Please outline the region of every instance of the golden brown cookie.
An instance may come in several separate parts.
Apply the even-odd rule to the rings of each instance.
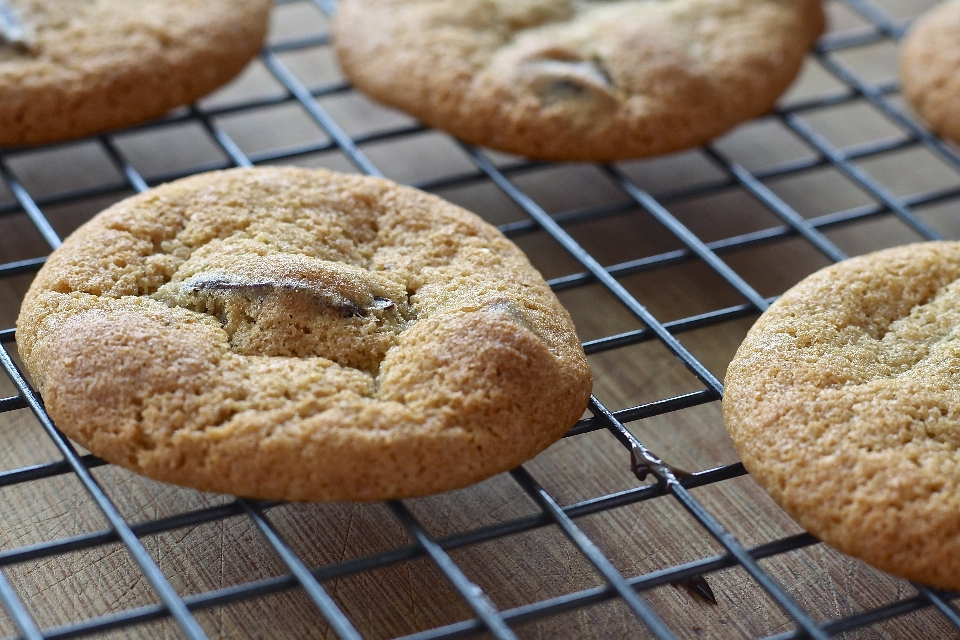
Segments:
[[[158,117],[173,108],[193,101],[233,78],[259,50],[267,27],[270,0],[0,0],[0,146],[44,143],[80,137]]]
[[[449,131],[463,140],[531,157],[560,160],[612,160],[660,154],[703,144],[739,123],[768,111],[798,73],[806,54],[825,24],[820,0],[452,0],[342,0],[334,25],[336,50],[343,69],[354,84],[380,102],[403,109],[429,125]]]
[[[935,133],[960,142],[960,1],[954,0],[938,6],[923,15],[912,27],[901,46],[900,75],[904,94],[915,110]]]
[[[592,387],[589,369],[569,316],[521,251],[482,219],[435,196],[380,179],[293,168],[261,168],[204,174],[161,186],[110,207],[75,232],[50,257],[26,295],[17,326],[18,349],[58,427],[100,457],[156,479],[241,496],[295,500],[371,500],[414,496],[457,488],[520,465],[563,435],[583,413]]]
[[[837,548],[891,573],[942,588],[960,589],[960,242],[914,244],[851,259],[811,275],[780,298],[754,325],[727,371],[723,409],[727,427],[748,470],[785,510],[813,534]]]

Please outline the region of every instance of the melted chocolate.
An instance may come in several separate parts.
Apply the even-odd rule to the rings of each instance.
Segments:
[[[663,471],[670,472],[677,480],[694,475],[693,474],[664,462],[643,449],[635,446],[631,451],[631,470],[639,480],[644,481],[651,473],[661,482],[667,481]],[[689,592],[693,597],[714,605],[718,604],[715,594],[704,576],[696,576],[696,577],[672,583],[675,587],[682,588]]]
[[[600,56],[593,56],[589,61],[611,88],[615,88],[616,85],[605,64]]]
[[[395,305],[394,301],[384,297],[376,296],[372,305],[371,304],[371,308],[381,310],[387,310],[392,309]]]
[[[546,52],[545,56],[530,60],[526,63],[529,69],[535,73],[534,87],[540,94],[546,104],[589,95],[612,99],[615,86],[607,70],[599,58],[585,60],[578,57],[572,57],[566,52]]]
[[[638,447],[633,447],[631,451],[631,470],[638,479],[642,481],[646,480],[647,476],[651,474],[655,476],[658,480],[664,481],[667,479],[663,475],[663,471],[667,471],[679,480],[686,477],[692,477],[692,473],[679,468],[664,462]]]
[[[672,583],[671,584],[678,588],[683,588],[695,598],[703,601],[709,604],[716,605],[718,604],[715,594],[704,576],[696,576],[696,577]]]
[[[237,292],[241,295],[265,296],[281,291],[300,293],[311,296],[324,307],[332,311],[343,318],[364,317],[368,311],[351,301],[341,296],[298,284],[286,282],[263,282],[251,281],[247,282],[216,278],[211,278],[194,282],[184,287],[194,291],[227,292]],[[390,309],[394,306],[394,302],[386,298],[376,297],[371,308],[382,310]]]
[[[580,95],[585,93],[589,90],[583,84],[572,79],[565,78],[556,80],[549,85],[546,90],[545,96],[548,100],[555,101],[559,101],[571,97]]]

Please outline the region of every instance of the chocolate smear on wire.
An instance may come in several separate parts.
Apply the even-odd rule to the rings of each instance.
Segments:
[[[631,450],[631,470],[640,481],[644,481],[650,474],[654,475],[658,481],[663,482],[663,471],[667,471],[678,479],[692,476],[694,474],[664,462],[640,447],[634,446]],[[696,599],[714,605],[718,604],[715,594],[704,576],[695,576],[695,577],[670,583],[675,587],[684,589]]]
[[[675,587],[684,589],[695,598],[710,604],[714,605],[718,604],[715,594],[704,576],[697,576],[692,578],[670,583]]]
[[[675,478],[679,479],[692,476],[693,474],[684,470],[664,462],[648,453],[645,450],[635,446],[631,450],[631,469],[635,476],[641,481],[645,481],[648,475],[652,474],[659,480],[661,480],[658,468],[671,472]]]

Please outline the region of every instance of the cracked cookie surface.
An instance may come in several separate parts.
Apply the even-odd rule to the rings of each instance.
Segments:
[[[813,534],[842,551],[902,577],[947,589],[960,589],[960,243],[924,243],[887,250],[849,260],[813,274],[781,297],[754,325],[727,371],[723,408],[726,425],[748,470],[785,510]]]
[[[929,10],[915,23],[902,43],[900,58],[900,75],[904,94],[912,106],[935,133],[960,143],[960,1],[952,0]]]
[[[821,0],[419,0],[342,0],[334,23],[335,47],[343,69],[354,84],[380,102],[403,109],[429,125],[446,130],[467,141],[531,157],[560,160],[612,160],[660,154],[706,143],[739,123],[767,112],[798,73],[807,52],[824,27]]]
[[[517,466],[562,436],[583,413],[592,386],[589,369],[568,314],[520,250],[478,217],[436,197],[380,179],[293,168],[262,168],[205,174],[164,185],[114,205],[83,226],[50,256],[26,295],[17,326],[18,349],[58,427],[100,457],[159,480],[250,497],[295,500],[371,500],[415,496],[460,487]]]
[[[133,124],[162,115],[173,108],[192,102],[233,78],[259,50],[265,34],[271,2],[267,0],[0,0],[0,146],[46,143],[80,137]]]

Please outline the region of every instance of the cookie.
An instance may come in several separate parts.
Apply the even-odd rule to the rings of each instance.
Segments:
[[[913,26],[901,45],[900,62],[900,75],[903,93],[914,109],[935,133],[960,142],[960,1],[954,0],[935,7],[922,16]]]
[[[811,275],[781,297],[753,326],[727,371],[723,410],[727,428],[748,471],[794,519],[828,544],[896,575],[945,589],[960,589],[960,242],[913,244],[848,260]]]
[[[739,123],[767,112],[796,76],[807,52],[825,25],[820,0],[625,0],[601,2],[578,0],[428,0],[412,3],[402,0],[342,0],[334,23],[335,47],[343,70],[354,84],[380,102],[405,110],[430,126],[445,130],[466,141],[539,159],[607,161],[660,154],[704,144]]]
[[[233,78],[260,49],[268,21],[269,0],[0,0],[0,146],[37,144],[76,138],[133,124],[160,116],[173,108],[193,101]]]
[[[591,375],[569,316],[521,251],[482,219],[437,197],[381,179],[294,168],[258,168],[204,174],[161,186],[111,206],[76,231],[48,258],[25,297],[16,330],[18,350],[58,427],[86,448],[109,461],[158,480],[256,498],[292,500],[376,500],[416,496],[461,487],[517,466],[560,438],[583,414],[591,389]]]

